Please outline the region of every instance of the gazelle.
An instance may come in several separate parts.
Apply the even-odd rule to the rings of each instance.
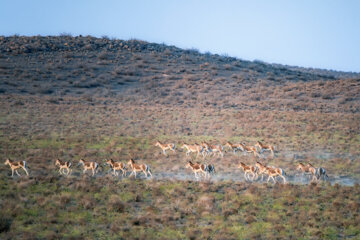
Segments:
[[[257,175],[256,170],[257,169],[253,166],[249,166],[245,164],[242,162],[241,161],[238,167],[238,168],[242,168],[244,172],[245,181],[246,180],[250,181],[250,179],[248,175],[251,173],[252,174],[252,178],[251,180],[252,182]]]
[[[259,147],[260,151],[261,154],[264,151],[270,151],[272,156],[274,156],[274,146],[272,145],[265,145],[260,142],[260,141],[257,141],[256,145],[255,143],[255,147]]]
[[[55,166],[59,166],[59,172],[60,174],[69,175],[71,172],[71,168],[70,168],[72,164],[71,163],[71,162],[66,161],[64,162],[59,159],[56,159]],[[66,168],[67,172],[65,174],[65,170]]]
[[[251,153],[253,153],[255,157],[260,155],[257,153],[256,147],[252,146],[247,146],[244,144],[240,143],[240,145],[242,145],[243,150],[244,148],[244,152]]]
[[[256,169],[257,167],[257,173],[259,177],[261,174],[261,181],[263,181],[263,177],[265,173],[266,175],[266,165],[263,164],[257,161],[255,164]]]
[[[223,146],[228,147],[232,150],[233,150],[233,151],[235,155],[237,150],[244,151],[243,145],[241,144],[232,144],[232,143],[228,141],[228,142]]]
[[[268,174],[268,176],[269,176],[267,181],[268,183],[271,178],[276,184],[276,181],[274,177],[279,176],[283,179],[285,185],[287,183],[286,180],[285,176],[286,174],[284,170],[280,168],[272,167],[266,167],[266,174]]]
[[[147,177],[148,177],[148,173],[152,178],[152,174],[150,168],[145,164],[136,164],[134,160],[132,159],[130,159],[128,163],[128,166],[129,164],[132,170],[132,172],[129,177],[134,174],[136,179],[136,172],[143,172],[146,176]]]
[[[6,159],[5,163],[3,164],[8,165],[9,165],[12,171],[12,175],[11,175],[13,178],[14,174],[14,170],[18,176],[22,176],[18,173],[17,169],[21,168],[25,171],[27,175],[29,175],[27,169],[27,165],[26,161],[20,161],[16,162],[9,160],[11,159]]]
[[[186,155],[188,156],[193,152],[197,153],[196,157],[198,157],[201,153],[204,157],[203,147],[197,144],[191,145],[187,144],[183,144],[181,148],[185,148],[187,150]]]
[[[164,155],[167,156],[166,151],[167,150],[169,149],[170,150],[174,152],[175,154],[175,144],[171,143],[165,144],[163,144],[159,141],[158,140],[155,144],[155,146],[159,146],[162,150]]]
[[[124,163],[120,162],[116,162],[111,159],[110,159],[106,161],[106,165],[107,164],[112,168],[114,176],[118,176],[118,172],[117,172],[118,170],[122,172],[122,176],[126,175],[126,167]]]
[[[301,171],[304,176],[306,173],[310,173],[313,177],[311,181],[311,182],[315,180],[316,181],[318,180],[317,175],[317,169],[314,167],[309,163],[306,165],[302,164],[304,163],[300,163],[298,164],[296,169]]]
[[[211,155],[213,152],[215,156],[216,153],[218,153],[218,157],[219,156],[223,157],[224,153],[223,155],[223,149],[222,145],[212,145],[205,142],[204,142],[201,144],[208,154]]]
[[[83,171],[84,174],[87,170],[92,170],[92,176],[94,176],[98,168],[98,163],[94,162],[86,161],[84,159],[80,159],[78,165],[83,165],[84,170]]]
[[[188,161],[186,165],[186,168],[191,168],[194,173],[196,179],[198,179],[199,178],[198,173],[203,173],[206,178],[207,174],[207,166],[204,164],[193,163],[190,161]]]

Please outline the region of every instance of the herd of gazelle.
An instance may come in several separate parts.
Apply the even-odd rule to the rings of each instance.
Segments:
[[[188,156],[192,153],[196,153],[196,156],[202,155],[205,159],[206,156],[213,156],[217,155],[223,158],[224,154],[224,147],[221,145],[213,145],[206,142],[203,142],[199,144],[190,144],[184,143],[181,148],[186,150],[186,155]],[[242,143],[232,144],[231,142],[227,142],[224,146],[229,148],[235,153],[238,151],[254,154],[254,156],[258,156],[265,151],[270,151],[272,156],[274,156],[274,152],[275,150],[274,146],[270,145],[265,145],[258,141],[254,146],[248,146]],[[155,145],[161,148],[164,155],[167,155],[166,150],[170,150],[175,152],[175,143],[168,143],[164,144],[159,141],[157,141]]]
[[[271,166],[267,166],[257,161],[254,166],[247,165],[241,162],[238,167],[242,169],[244,173],[244,178],[248,181],[252,181],[257,180],[260,175],[261,177],[261,181],[263,181],[264,174],[268,176],[267,183],[271,180],[276,181],[276,177],[282,178],[284,183],[286,183],[286,174],[283,169]],[[203,157],[210,156],[213,154],[223,157],[224,153],[222,145],[213,145],[203,142],[200,144],[183,144],[181,148],[186,149],[186,155],[190,155],[190,153],[196,153],[196,156],[202,155]],[[235,153],[238,151],[255,154],[253,156],[260,156],[256,148],[259,148],[259,152],[268,151],[274,156],[274,146],[270,145],[265,145],[258,141],[254,146],[247,146],[241,143],[235,144],[228,142],[224,145],[230,148]],[[191,168],[194,174],[196,179],[202,176],[206,178],[210,177],[211,174],[215,173],[215,167],[211,164],[201,164],[188,161],[185,168]],[[306,165],[299,163],[296,169],[301,171],[303,175],[308,174],[312,175],[312,181],[317,181],[322,178],[325,180],[328,176],[324,167],[316,168],[309,163]],[[152,177],[151,171],[148,165],[144,164],[136,164],[134,160],[130,159],[127,164],[130,168],[131,173],[136,179],[137,172],[144,173],[146,177]],[[110,166],[115,176],[118,176],[118,171],[121,171],[122,177],[126,176],[127,171],[126,164],[109,159],[104,163]],[[9,165],[12,171],[12,178],[14,175],[14,171],[19,176],[18,169],[22,168],[28,176],[27,165],[25,161],[14,162],[7,158],[4,165]],[[99,164],[92,161],[85,161],[84,159],[80,159],[78,165],[83,165],[83,173],[86,173],[87,170],[91,170],[93,176],[97,173]],[[59,174],[69,175],[71,171],[72,162],[64,161],[57,159],[54,164],[59,167]],[[157,141],[155,145],[161,148],[164,155],[167,155],[165,150],[172,150],[175,154],[175,144],[171,143],[165,144]],[[250,179],[249,175],[253,175]]]

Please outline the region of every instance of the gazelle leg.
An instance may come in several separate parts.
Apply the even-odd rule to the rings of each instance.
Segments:
[[[10,169],[12,170],[12,176],[11,174],[12,178],[14,175],[14,169]]]
[[[272,178],[274,182],[275,185],[276,181],[274,177],[272,177]]]
[[[26,168],[24,166],[23,168],[27,175],[29,175],[29,174]]]
[[[254,181],[255,177],[257,180],[258,176],[257,173],[252,173],[254,174],[253,179]]]
[[[284,183],[285,185],[287,182],[285,176],[282,176],[281,174],[282,179],[283,177]]]
[[[16,169],[15,171],[18,176],[21,176],[17,171]]]

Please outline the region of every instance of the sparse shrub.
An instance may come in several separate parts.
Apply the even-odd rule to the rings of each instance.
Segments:
[[[121,201],[121,199],[116,195],[111,195],[109,198],[108,202],[108,206],[107,204],[109,210],[119,212],[124,212],[124,211],[126,207],[125,203]]]
[[[110,56],[106,51],[102,51],[104,52],[99,53],[98,58],[101,60],[106,60],[110,58]]]

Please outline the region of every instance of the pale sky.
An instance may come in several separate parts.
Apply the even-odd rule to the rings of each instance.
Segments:
[[[0,35],[10,36],[14,34],[30,36],[37,35],[58,35],[62,33],[69,33],[74,36],[79,35],[105,36],[126,40],[134,38],[157,43],[163,43],[187,49],[194,48],[204,52],[223,54],[247,60],[260,60],[270,63],[277,63],[298,66],[360,72],[360,1],[352,0],[300,0],[296,1],[274,0],[233,1],[227,0],[214,1],[210,0],[152,0],[132,0],[126,1],[100,0],[0,0]]]

